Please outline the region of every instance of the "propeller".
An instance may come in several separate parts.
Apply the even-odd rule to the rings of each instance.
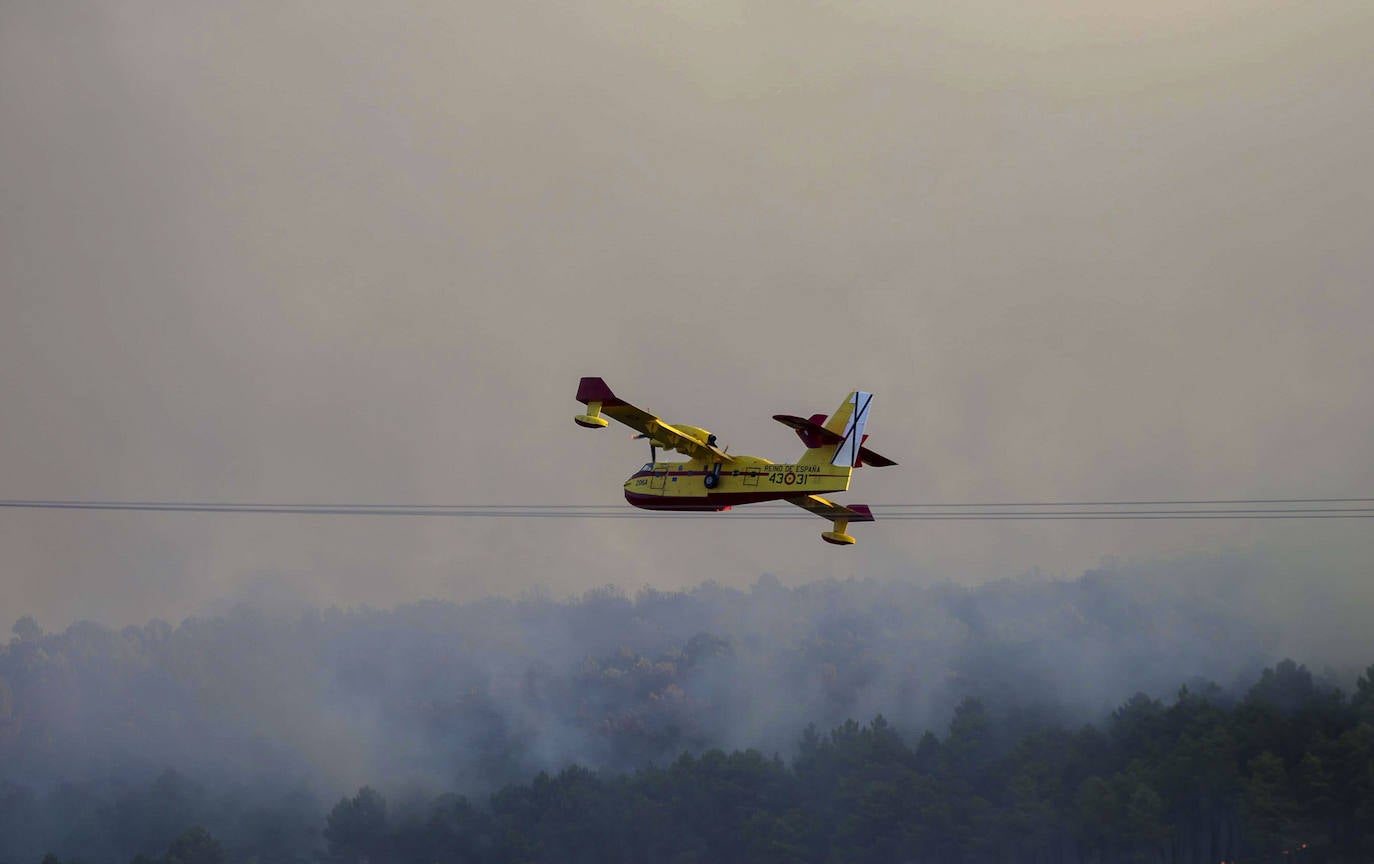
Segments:
[[[651,452],[651,464],[657,462],[656,446],[652,438],[648,434],[642,433],[637,435],[632,436],[632,440],[649,439],[649,444]]]

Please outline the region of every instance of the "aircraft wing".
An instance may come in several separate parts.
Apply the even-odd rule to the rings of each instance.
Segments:
[[[580,381],[576,399],[585,404],[600,402],[600,413],[613,419],[639,432],[658,444],[704,461],[728,463],[734,461],[733,457],[697,437],[666,423],[656,416],[617,397],[600,377],[584,377]]]
[[[707,462],[717,461],[724,463],[734,462],[733,458],[719,449],[656,418],[651,419],[645,429],[617,416],[614,409],[603,409],[603,412],[617,420],[641,431],[651,439],[665,446]],[[629,406],[631,410],[642,414],[646,413]]]
[[[817,495],[790,497],[783,500],[823,518],[834,520],[844,520],[850,522],[873,522],[875,518],[867,505],[842,505]]]

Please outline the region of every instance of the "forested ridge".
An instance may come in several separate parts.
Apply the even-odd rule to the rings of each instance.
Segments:
[[[786,587],[769,577],[742,591],[710,583],[682,592],[600,590],[562,601],[539,595],[458,604],[432,600],[387,610],[233,610],[221,616],[114,629],[83,621],[52,634],[23,617],[0,652],[0,863],[35,864],[47,853],[92,864],[125,864],[141,854],[171,861],[458,860],[848,860],[1207,861],[1293,853],[1352,861],[1368,851],[1371,672],[1347,658],[1324,656],[1313,671],[1278,658],[1293,625],[1259,597],[1245,560],[1217,557],[1103,568],[1065,582],[1031,576],[968,588],[867,580]]]
[[[823,734],[808,726],[789,760],[752,750],[712,750],[626,773],[596,772],[575,765],[500,789],[482,801],[451,794],[393,804],[369,786],[337,802],[319,826],[294,825],[290,813],[236,814],[261,832],[255,839],[242,820],[232,828],[235,844],[223,844],[201,824],[225,821],[213,796],[169,774],[122,800],[113,810],[80,815],[109,821],[108,831],[139,831],[134,820],[175,811],[188,826],[158,859],[140,855],[132,864],[257,861],[388,862],[778,862],[1072,862],[1368,861],[1374,853],[1374,665],[1368,668],[1351,696],[1318,687],[1308,669],[1289,660],[1265,671],[1243,699],[1230,704],[1221,692],[1181,690],[1169,705],[1140,694],[1120,706],[1104,724],[1072,728],[1052,723],[1014,737],[1015,719],[994,717],[979,699],[963,700],[942,737],[929,732],[910,743],[881,716],[862,725],[851,720]]]
[[[333,807],[323,833],[330,861],[797,862],[1044,862],[1367,861],[1374,852],[1374,665],[1360,679],[1353,697],[1318,690],[1306,669],[1286,660],[1264,674],[1241,702],[1227,707],[1216,694],[1181,690],[1170,706],[1140,694],[1121,706],[1102,727],[1049,725],[1012,739],[1014,720],[995,720],[978,699],[961,702],[943,738],[928,732],[910,743],[880,716],[863,725],[849,721],[822,735],[809,726],[790,762],[752,750],[684,755],[669,765],[604,776],[576,766],[501,790],[479,807],[462,797],[442,797],[421,811],[388,820],[385,799],[367,787]]]

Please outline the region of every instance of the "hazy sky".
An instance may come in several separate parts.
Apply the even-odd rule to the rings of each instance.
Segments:
[[[876,392],[870,444],[902,466],[859,473],[846,501],[891,502],[1128,498],[1374,496],[1374,63],[1374,7],[1365,0],[843,2],[671,2],[268,3],[0,1],[0,497],[369,503],[612,503],[647,451],[621,428],[595,434],[573,426],[577,377],[601,374],[621,395],[677,421],[708,427],[735,451],[791,459],[799,442],[769,414],[827,412],[853,387]],[[767,570],[789,583],[835,575],[983,581],[1037,568],[1068,577],[1101,560],[1255,548],[1370,594],[1370,522],[892,523],[856,527],[857,548],[822,545],[814,522],[532,521],[50,512],[0,511],[0,628],[27,612],[51,629],[85,616],[116,625],[207,610],[239,598],[375,605],[541,588],[560,594],[600,585],[748,584]]]

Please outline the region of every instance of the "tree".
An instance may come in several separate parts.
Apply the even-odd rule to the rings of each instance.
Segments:
[[[391,859],[386,800],[371,787],[363,786],[352,799],[342,798],[328,814],[323,835],[327,845],[327,860],[336,864],[381,864]]]
[[[1289,842],[1297,807],[1282,760],[1271,751],[1265,751],[1249,762],[1249,776],[1245,784],[1244,795],[1247,825],[1253,841],[1266,855],[1281,852]]]
[[[224,864],[225,860],[224,852],[218,841],[204,828],[198,825],[189,829],[174,840],[170,845],[164,858],[165,864]]]
[[[1358,680],[1356,686],[1356,693],[1352,696],[1351,705],[1363,720],[1374,723],[1374,665],[1370,665]]]
[[[1117,743],[1130,757],[1147,757],[1154,756],[1166,747],[1166,719],[1162,703],[1138,692],[1112,714],[1109,730]]]
[[[25,615],[17,620],[12,627],[12,633],[21,642],[35,642],[42,638],[43,630],[31,616]]]
[[[477,809],[466,797],[448,794],[442,796],[433,803],[429,818],[424,822],[398,832],[396,855],[402,861],[417,861],[472,862],[486,860],[496,843],[494,826],[488,815]]]
[[[1297,664],[1292,659],[1284,659],[1273,668],[1263,670],[1260,681],[1251,688],[1247,695],[1247,701],[1269,705],[1284,714],[1289,714],[1307,705],[1318,697],[1312,675],[1305,666]]]
[[[1121,837],[1131,846],[1129,858],[1150,861],[1159,859],[1158,851],[1171,832],[1171,828],[1165,820],[1163,803],[1157,792],[1134,771],[1125,776],[1119,775],[1119,794],[1123,803]]]
[[[964,698],[956,708],[949,725],[949,732],[941,748],[944,769],[951,774],[971,783],[977,772],[988,765],[991,759],[991,722],[983,702],[975,698]]]

